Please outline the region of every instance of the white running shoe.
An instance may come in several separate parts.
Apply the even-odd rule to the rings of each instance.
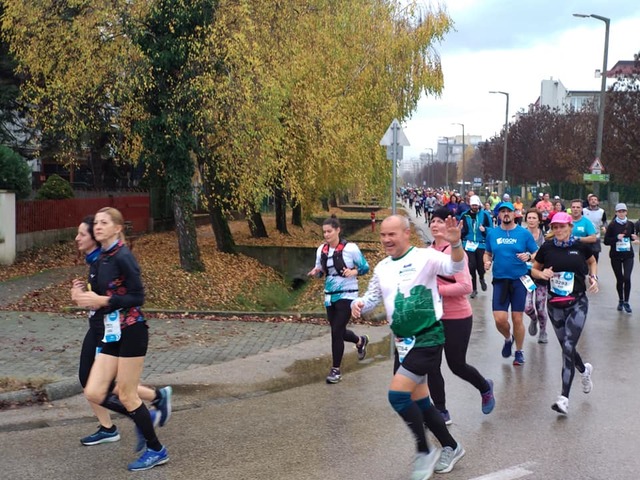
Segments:
[[[568,412],[568,408],[569,400],[567,397],[560,395],[557,400],[552,406],[551,408],[555,411],[562,414],[566,415]]]
[[[581,383],[582,381],[583,392],[586,394],[590,393],[593,387],[593,383],[592,382],[591,377],[593,370],[593,366],[589,363],[584,363],[585,371],[581,374],[582,376]]]
[[[415,459],[413,472],[411,476],[411,480],[428,480],[433,475],[435,466],[439,459],[441,453],[440,449],[434,448],[427,454],[425,453],[417,453]]]
[[[435,467],[435,473],[447,473],[451,471],[455,465],[464,455],[465,451],[459,441],[455,450],[448,446],[444,447],[439,460]]]

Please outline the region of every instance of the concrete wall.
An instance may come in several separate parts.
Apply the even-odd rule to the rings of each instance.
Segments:
[[[10,265],[15,261],[16,253],[16,218],[15,193],[4,190],[0,190],[0,264]]]
[[[317,247],[296,247],[274,246],[259,246],[237,245],[237,252],[256,259],[263,264],[270,266],[283,275],[286,281],[290,283],[309,280],[307,273],[315,267],[315,258]],[[369,250],[363,249],[361,250],[366,257]]]
[[[17,252],[22,252],[31,248],[48,246],[57,243],[65,242],[74,238],[77,233],[77,227],[66,228],[53,230],[48,230],[18,234],[16,237],[16,246]]]

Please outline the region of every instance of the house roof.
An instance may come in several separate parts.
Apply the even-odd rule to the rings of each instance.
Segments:
[[[621,60],[616,63],[612,68],[607,71],[607,78],[616,78],[622,76],[628,76],[634,74],[640,74],[640,65],[637,64],[635,60]]]

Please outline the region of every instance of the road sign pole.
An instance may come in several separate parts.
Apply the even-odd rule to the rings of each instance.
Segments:
[[[401,126],[394,121],[391,126],[393,134],[392,147],[392,182],[391,203],[391,207],[392,213],[394,216],[397,212],[396,198],[397,180],[397,171],[398,133],[398,129]]]

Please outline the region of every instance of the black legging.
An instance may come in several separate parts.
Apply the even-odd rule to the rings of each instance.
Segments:
[[[484,257],[485,249],[477,248],[474,252],[466,251],[468,259],[468,266],[472,281],[472,287],[473,291],[477,291],[476,276],[476,271],[479,279],[483,280],[485,273],[483,255]]]
[[[490,386],[484,377],[472,366],[466,363],[466,354],[472,329],[472,316],[462,319],[442,320],[445,334],[445,340],[444,351],[448,366],[454,374],[473,385],[481,393],[488,391]],[[445,385],[444,379],[439,368],[430,375],[428,375],[428,385],[434,405],[441,411],[446,410]]]
[[[621,258],[615,257],[610,257],[611,265],[616,278],[616,288],[618,295],[620,301],[628,302],[630,297],[631,281],[631,275],[634,263],[634,257]]]
[[[563,362],[562,375],[562,395],[568,398],[576,367],[581,374],[586,370],[582,359],[576,349],[577,343],[584,328],[588,311],[589,302],[587,296],[583,294],[573,306],[564,308],[560,308],[554,307],[552,303],[548,303],[548,315],[562,349]]]
[[[347,329],[346,327],[351,317],[351,299],[344,299],[336,301],[326,308],[329,322],[331,327],[333,368],[340,368],[344,352],[344,342],[347,341],[356,344],[361,340],[353,331]]]

